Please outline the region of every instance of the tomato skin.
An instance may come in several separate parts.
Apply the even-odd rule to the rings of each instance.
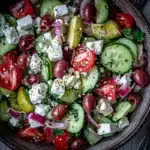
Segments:
[[[64,131],[64,134],[61,134],[57,135],[54,141],[54,143],[56,150],[69,150],[68,142],[71,137],[70,138],[70,133],[68,131]]]
[[[53,143],[55,139],[54,135],[53,134],[54,130],[50,128],[45,128],[44,131],[45,137],[45,141],[48,143]]]
[[[11,90],[16,90],[20,85],[22,81],[23,76],[23,72],[21,68],[17,67],[17,65],[13,64],[9,65],[11,64],[1,64],[0,67],[0,86],[6,89]]]
[[[119,24],[125,28],[132,28],[134,24],[134,18],[132,17],[133,16],[127,13],[118,13],[116,17],[116,19]]]
[[[36,142],[39,142],[45,140],[45,136],[42,132],[41,133],[39,129],[35,128],[28,127],[24,129],[19,131],[17,134],[18,136],[24,139],[28,140],[32,140]]]
[[[75,70],[81,72],[88,72],[94,67],[96,58],[95,54],[91,51],[90,50],[86,50],[84,46],[82,45],[80,45],[75,51],[72,61],[72,65]]]
[[[20,18],[22,18],[28,15],[34,16],[35,15],[34,12],[31,1],[29,0],[20,0],[18,1],[14,4],[10,6],[10,10],[13,16],[19,19]]]

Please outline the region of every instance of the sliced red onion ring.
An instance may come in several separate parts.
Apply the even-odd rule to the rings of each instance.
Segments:
[[[28,115],[28,119],[32,119],[32,120],[44,125],[46,121],[46,118],[45,117],[40,115],[33,112]]]
[[[93,125],[94,127],[99,128],[100,126],[92,117],[90,113],[87,114],[87,119],[89,123]]]
[[[131,87],[127,87],[123,88],[120,88],[119,92],[119,96],[122,98],[126,97],[131,91]]]
[[[54,122],[46,121],[45,124],[45,126],[53,129],[67,129],[68,123],[66,122]]]
[[[9,115],[12,117],[16,118],[17,119],[21,116],[22,112],[17,111],[11,108],[8,110]]]
[[[83,12],[85,5],[91,2],[91,0],[83,0],[81,3],[80,12],[81,18],[83,18],[83,14],[84,16]]]
[[[62,30],[63,26],[63,23],[62,19],[57,19],[54,23],[54,32],[55,36],[62,35],[63,33],[63,28]]]

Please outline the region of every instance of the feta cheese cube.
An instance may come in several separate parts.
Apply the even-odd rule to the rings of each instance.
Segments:
[[[19,119],[17,118],[12,117],[9,121],[12,126],[15,127],[19,126]]]
[[[57,17],[63,16],[67,14],[68,14],[69,10],[68,12],[68,9],[66,5],[58,5],[60,6],[56,6],[54,9],[54,16]]]
[[[106,102],[105,99],[100,99],[97,106],[96,107],[97,112],[103,114],[105,116],[109,115],[110,114],[113,112],[113,109],[110,103]]]
[[[51,42],[51,45],[47,46],[44,47],[43,50],[44,51],[48,54],[48,56],[51,61],[55,62],[63,58],[63,54],[62,47],[57,40],[53,39]]]
[[[31,15],[28,15],[22,18],[17,20],[17,25],[19,26],[20,30],[27,30],[33,26],[34,24],[34,22]]]
[[[50,110],[50,106],[48,105],[43,104],[39,104],[35,106],[35,113],[41,115],[42,116],[46,116],[49,110]]]
[[[19,26],[17,26],[17,30],[20,36],[24,36],[25,35],[30,34],[34,35],[34,28],[32,27],[27,30],[21,30]]]
[[[45,34],[44,32],[44,37],[43,41],[46,40],[52,41],[51,40],[53,39],[52,36],[51,32],[46,32]]]
[[[100,125],[100,129],[99,127],[97,131],[98,133],[98,135],[103,135],[117,132],[118,130],[118,125],[114,123],[109,124],[111,123],[101,123]]]
[[[29,94],[30,100],[32,103],[33,104],[40,104],[46,97],[47,92],[48,88],[48,87],[45,83],[42,83],[38,84],[34,84],[30,90],[29,89]]]
[[[29,65],[32,73],[36,73],[35,74],[41,71],[41,58],[37,55],[39,54],[33,54],[31,58],[31,60]]]
[[[65,91],[65,84],[63,80],[61,79],[55,79],[52,85],[51,92],[52,94],[56,95],[60,98],[64,95]]]
[[[118,123],[118,125],[121,130],[126,127],[129,126],[129,121],[127,117],[123,117]]]
[[[86,43],[86,47],[90,50],[94,51],[96,55],[100,55],[101,52],[103,47],[103,40],[97,40],[99,41],[88,42]]]
[[[8,43],[11,44],[18,44],[20,39],[20,37],[17,32],[15,28],[13,27],[9,27],[3,30],[4,36],[5,36]]]
[[[28,119],[29,123],[31,128],[36,128],[44,126],[43,125],[43,124],[40,123],[34,120],[30,119]]]

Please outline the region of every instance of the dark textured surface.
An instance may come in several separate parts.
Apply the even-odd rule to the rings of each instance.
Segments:
[[[147,127],[150,123],[150,119],[149,119],[146,124],[145,124],[143,128],[141,128],[139,133],[131,140],[128,141],[130,142],[126,144],[126,145],[119,149],[120,150],[136,150],[136,149],[138,146],[140,142],[143,138],[144,136],[147,132]],[[145,106],[149,100],[149,91],[146,95],[146,97],[147,101],[141,105],[143,105],[144,106],[140,109],[142,110],[138,112],[140,114],[138,115],[142,117],[142,115],[140,113],[144,111],[144,107],[145,108],[147,107]],[[6,146],[2,145],[1,144],[0,150],[8,150],[8,148]],[[140,125],[140,123],[142,120],[143,119],[139,120],[135,120],[140,118],[138,117],[136,118],[132,118],[132,120],[139,123]],[[149,14],[149,18],[150,16],[150,15],[149,13],[146,12],[150,12],[149,11],[147,4],[146,6],[147,8],[148,9],[143,11],[148,14],[147,15]],[[142,28],[143,30],[147,31],[147,26],[144,24]],[[126,11],[125,7],[126,8],[129,9],[127,4],[124,3],[124,8],[125,6],[124,10]],[[137,18],[138,24],[139,25],[141,25],[141,23]],[[37,148],[40,150],[40,149],[45,150],[47,149],[43,147],[44,148]],[[3,134],[5,133],[6,135],[8,131],[4,131],[6,132],[3,132]],[[119,0],[116,2],[120,5],[120,4]],[[32,145],[30,144],[29,143],[28,148]],[[21,144],[24,141],[20,141]],[[147,41],[149,37],[148,35],[147,39]],[[96,149],[96,150],[100,148],[101,147],[97,148]],[[131,128],[135,128],[134,126]],[[137,131],[139,130],[137,127]],[[149,34],[148,31],[147,34]],[[149,7],[150,9],[150,4]],[[142,21],[143,23],[143,18]],[[125,134],[124,136],[126,136]],[[123,0],[120,0],[121,1]],[[125,1],[127,0],[124,0]],[[148,46],[149,48],[149,45]],[[146,47],[147,49],[147,46]],[[150,51],[150,48],[149,49]],[[12,137],[13,139],[13,136]],[[111,144],[110,145],[111,147]]]

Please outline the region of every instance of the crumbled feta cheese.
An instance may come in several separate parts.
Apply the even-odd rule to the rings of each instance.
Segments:
[[[68,6],[69,13],[70,12],[73,14],[75,14],[76,10],[76,8],[74,7]]]
[[[17,20],[17,23],[21,31],[22,30],[27,30],[33,26],[34,24],[34,22],[31,15],[28,15],[22,18]]]
[[[11,44],[18,44],[20,39],[20,37],[17,32],[15,28],[13,27],[9,27],[3,30],[4,36],[5,36],[8,43]]]
[[[34,28],[32,26],[30,29],[26,30],[21,30],[19,26],[17,26],[17,30],[20,36],[24,36],[25,35],[30,34],[34,35]]]
[[[43,124],[40,123],[34,120],[30,119],[28,119],[29,123],[31,128],[36,128],[44,126],[43,125]]]
[[[119,128],[122,129],[128,126],[129,126],[129,121],[127,117],[123,117],[118,123]]]
[[[48,105],[43,104],[39,104],[35,106],[35,113],[41,115],[42,116],[46,116],[49,110],[50,110],[50,106]]]
[[[60,98],[64,95],[65,91],[65,84],[63,80],[61,79],[55,79],[52,85],[51,92],[52,94],[56,95]]]
[[[44,34],[44,39],[42,40],[50,40],[48,41],[52,40],[52,37],[51,32],[47,32],[45,33]]]
[[[88,42],[86,43],[86,47],[90,50],[94,51],[96,55],[100,55],[101,52],[103,47],[103,40],[97,40],[99,41]]]
[[[17,118],[12,117],[9,121],[12,126],[15,127],[19,125],[19,119]]]
[[[32,103],[33,104],[39,104],[45,99],[48,88],[48,87],[45,83],[42,83],[38,84],[34,84],[30,90],[29,91],[29,96]]]
[[[54,9],[54,16],[57,17],[63,16],[67,14],[68,14],[69,10],[68,12],[68,9],[66,5],[58,5],[60,6],[56,6]]]
[[[49,58],[51,61],[55,62],[63,58],[63,54],[62,47],[57,40],[53,39],[51,42],[51,45],[47,46],[46,45],[43,49],[43,51],[47,53]]]
[[[109,115],[110,114],[113,112],[113,109],[110,103],[106,102],[105,99],[100,99],[97,106],[96,107],[97,112],[103,114],[105,116]]]
[[[98,130],[98,135],[103,135],[117,132],[118,130],[118,125],[114,123],[102,123],[100,124],[100,128],[98,128],[98,129],[97,132]]]
[[[0,36],[3,36],[3,31],[5,27],[6,22],[4,17],[1,13],[0,15]]]
[[[39,72],[40,72],[41,68],[41,58],[37,55],[39,54],[33,54],[31,58],[30,65],[29,64],[31,71],[31,72],[35,73],[35,74]]]

